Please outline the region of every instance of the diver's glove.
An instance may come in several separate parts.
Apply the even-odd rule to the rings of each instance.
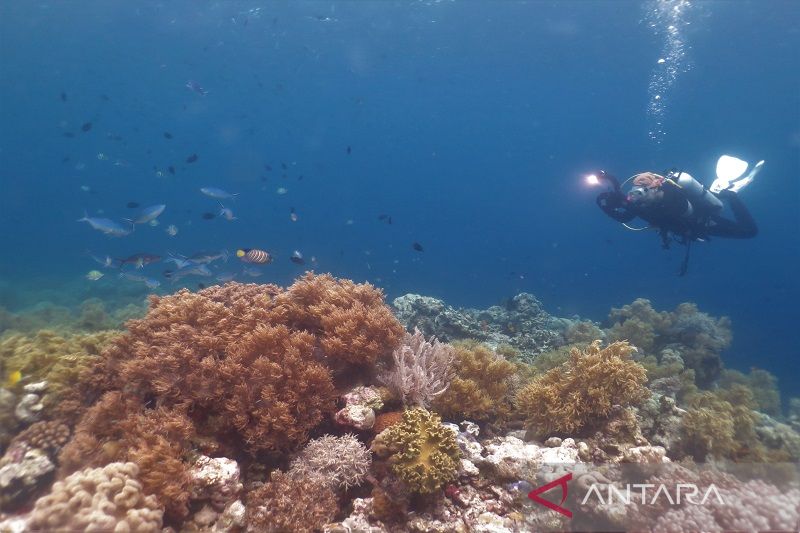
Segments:
[[[609,191],[598,194],[596,201],[599,208],[610,217],[618,221],[623,222],[629,221],[636,216],[630,211],[628,202],[625,195],[620,191]]]

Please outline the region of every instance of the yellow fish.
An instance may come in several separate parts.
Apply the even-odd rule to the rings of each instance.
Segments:
[[[5,385],[6,388],[10,388],[17,384],[22,378],[22,374],[20,370],[16,370],[8,374],[7,379]]]

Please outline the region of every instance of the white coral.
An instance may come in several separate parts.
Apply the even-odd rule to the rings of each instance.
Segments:
[[[353,435],[349,434],[339,437],[327,435],[310,442],[293,462],[289,471],[290,475],[320,475],[333,485],[344,489],[361,484],[368,472],[371,465],[371,452]]]
[[[393,352],[394,365],[392,369],[379,376],[379,380],[397,397],[402,399],[405,405],[428,408],[433,399],[446,391],[455,373],[453,365],[454,357],[454,349],[448,344],[439,342],[434,336],[427,342],[420,330],[416,329],[414,335],[406,334],[402,345]]]

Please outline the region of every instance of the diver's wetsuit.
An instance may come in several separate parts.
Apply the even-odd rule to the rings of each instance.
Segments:
[[[727,219],[715,213],[702,212],[697,205],[692,204],[693,212],[690,216],[684,216],[688,209],[690,203],[681,189],[667,182],[661,188],[664,194],[660,201],[654,204],[640,206],[621,198],[606,197],[604,201],[598,203],[605,213],[615,220],[625,223],[638,217],[646,221],[652,227],[660,229],[663,240],[670,233],[688,241],[714,236],[732,238],[754,238],[758,231],[754,220],[736,193],[729,191],[722,191],[716,195],[721,199],[729,202],[735,220]]]

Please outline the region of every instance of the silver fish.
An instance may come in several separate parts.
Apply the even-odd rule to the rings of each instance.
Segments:
[[[235,197],[239,193],[229,193],[221,189],[214,187],[204,187],[200,189],[203,194],[212,198],[219,199],[227,199]]]
[[[234,215],[231,209],[224,206],[224,205],[220,204],[221,208],[219,213],[219,217],[220,216],[229,221],[232,221],[237,219]]]
[[[212,275],[211,270],[204,264],[195,264],[193,263],[169,274],[168,276],[173,283],[187,276],[200,276],[207,277]]]
[[[145,284],[149,289],[154,289],[160,286],[160,281],[141,275],[134,274],[126,272],[119,273],[119,278],[127,279],[131,281],[141,282]]]
[[[85,213],[84,218],[78,219],[78,222],[87,222],[92,228],[110,236],[117,237],[121,237],[129,235],[134,231],[134,227],[132,223],[129,229],[127,229],[119,223],[107,218],[88,217]]]
[[[158,204],[146,208],[142,210],[138,216],[132,221],[137,224],[142,224],[147,223],[153,221],[162,214],[166,207],[166,204]]]
[[[253,277],[259,277],[259,276],[263,275],[263,271],[257,268],[253,267],[244,267],[242,271],[242,273],[248,276]]]
[[[235,273],[227,272],[223,272],[219,274],[214,278],[218,281],[223,283],[231,281],[235,279],[236,275]]]
[[[215,251],[203,251],[197,252],[186,258],[189,262],[196,264],[208,264],[220,259],[227,263],[230,253],[225,249],[222,250],[217,252]]]

